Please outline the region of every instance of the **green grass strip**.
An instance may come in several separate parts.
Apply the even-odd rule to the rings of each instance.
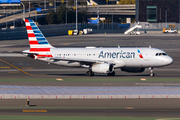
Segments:
[[[0,120],[154,120],[161,119],[161,118],[154,118],[138,117],[88,117],[72,116],[71,117],[65,116],[0,116]],[[172,118],[169,120],[176,120],[175,118],[173,119]],[[165,118],[162,118],[162,120],[163,119]]]
[[[41,107],[35,106],[31,106],[29,107],[0,107],[0,109],[125,109],[125,107],[47,107],[49,106],[45,107],[47,106]]]
[[[64,79],[64,81],[140,81],[140,79],[113,79],[115,78],[110,79],[104,78],[100,79],[96,79],[90,78],[92,79]]]
[[[141,78],[137,79],[138,78],[134,79],[132,78],[130,79],[124,79],[120,78],[116,79],[118,78],[106,79],[107,78],[103,79],[96,79],[90,78],[92,79],[62,79],[65,81],[131,81],[129,82],[134,81],[141,81]],[[161,77],[161,79],[153,78],[147,78],[146,81],[180,81],[180,79],[176,78],[166,78],[162,79]],[[141,77],[144,78],[146,77]]]
[[[137,78],[135,79],[131,78],[127,79],[119,78],[110,78],[112,79],[106,78],[98,78],[100,79],[92,78],[88,78],[72,79],[64,78],[66,79],[60,78],[64,80],[60,81],[56,80],[56,78],[52,78],[46,79],[47,78],[42,79],[44,78],[37,79],[39,78],[33,79],[34,78],[30,79],[25,79],[19,78],[21,79],[0,79],[0,82],[50,82],[54,81],[61,82],[69,82],[73,81],[88,82],[99,82],[103,81],[101,82],[111,81],[109,82],[116,81],[120,81],[133,82],[137,82],[141,81],[141,78]],[[141,77],[146,79],[146,81],[144,81],[144,82],[148,81],[146,82],[153,81],[171,81],[169,82],[176,81],[180,81],[180,79],[178,78],[163,78],[159,79],[155,78],[147,78],[147,80],[145,77]]]

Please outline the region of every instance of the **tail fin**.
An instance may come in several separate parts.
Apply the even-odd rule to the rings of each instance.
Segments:
[[[26,53],[30,53],[29,55],[31,56],[29,57],[36,58],[34,59],[39,58],[52,57],[51,52],[50,54],[50,49],[54,47],[52,46],[51,46],[44,36],[36,25],[33,20],[29,19],[25,19],[25,21],[28,37],[30,46],[30,50],[26,50],[22,52]]]
[[[41,32],[34,22],[33,20],[29,19],[25,19],[25,22],[28,36],[30,47],[31,48],[52,48],[52,47]]]

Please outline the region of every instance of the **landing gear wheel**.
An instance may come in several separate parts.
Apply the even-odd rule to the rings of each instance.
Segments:
[[[114,71],[111,73],[106,74],[109,76],[115,76],[115,72]]]
[[[153,73],[150,74],[151,78],[152,77],[156,75]]]
[[[91,71],[87,71],[86,74],[88,76],[94,76],[94,73]]]
[[[152,77],[156,75],[153,73],[153,68],[150,67],[149,70],[150,68],[150,76]]]

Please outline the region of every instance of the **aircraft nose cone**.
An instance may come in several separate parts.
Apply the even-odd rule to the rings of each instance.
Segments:
[[[173,59],[170,57],[169,56],[166,60],[166,64],[169,65],[173,63]]]

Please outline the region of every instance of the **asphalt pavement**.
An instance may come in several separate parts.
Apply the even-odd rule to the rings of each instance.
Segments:
[[[151,117],[172,118],[179,118],[180,116],[179,111],[180,113],[179,99],[123,99],[111,100],[106,99],[102,100],[29,100],[30,106],[25,108],[26,100],[0,100],[0,115],[11,115],[30,116],[30,115],[37,116],[100,116],[117,117],[115,116],[124,117]],[[29,110],[29,112],[22,112],[25,110]],[[40,111],[41,109],[41,112],[37,112]]]
[[[152,86],[156,85],[163,86],[179,86],[180,72],[180,65],[179,61],[180,57],[180,43],[179,41],[180,35],[178,34],[165,35],[161,34],[144,34],[137,36],[127,36],[120,34],[109,34],[103,35],[101,34],[97,35],[93,35],[75,36],[61,36],[49,37],[47,38],[52,45],[59,47],[78,47],[89,46],[116,47],[119,45],[125,47],[125,46],[138,47],[147,47],[149,46],[162,49],[170,55],[174,60],[172,65],[161,68],[154,69],[156,76],[152,78],[149,75],[149,71],[148,69],[143,73],[134,74],[121,72],[120,70],[116,70],[117,76],[112,77],[108,77],[102,74],[97,74],[93,77],[90,78],[85,76],[86,70],[81,68],[72,68],[59,66],[51,64],[49,65],[45,62],[34,60],[30,58],[22,57],[15,57],[1,56],[0,59],[6,62],[0,62],[0,73],[1,77],[0,84],[3,85],[42,86],[111,86]],[[145,117],[180,117],[179,114],[180,108],[179,103],[179,99],[130,99],[132,100],[124,99],[119,99],[115,100],[31,100],[29,104],[33,105],[29,108],[32,109],[44,109],[48,112],[39,114],[35,113],[23,113],[22,110],[27,108],[14,108],[16,109],[9,108],[3,111],[3,109],[10,106],[19,107],[24,107],[25,103],[25,100],[0,100],[0,107],[5,107],[0,110],[0,114],[7,115],[13,114],[14,115],[45,115],[49,116],[51,115],[64,116],[68,116],[72,115],[77,116],[122,116]],[[6,53],[11,51],[18,52],[23,51],[21,50],[29,49],[28,40],[11,40],[9,41],[0,41],[0,49],[1,53]],[[74,107],[66,109],[62,108],[55,109],[49,107],[56,107]],[[56,78],[67,79],[67,81],[57,81]],[[49,81],[40,81],[37,79],[50,79]],[[109,107],[104,109],[98,108],[89,108],[92,107]],[[147,79],[147,81],[142,81],[141,78]],[[23,71],[19,71],[17,68],[21,69]],[[41,106],[45,108],[37,108]],[[36,81],[32,81],[33,79],[38,80]],[[135,81],[131,80],[135,78]],[[119,108],[113,108],[115,107],[121,107]],[[32,79],[28,81],[27,79]]]

